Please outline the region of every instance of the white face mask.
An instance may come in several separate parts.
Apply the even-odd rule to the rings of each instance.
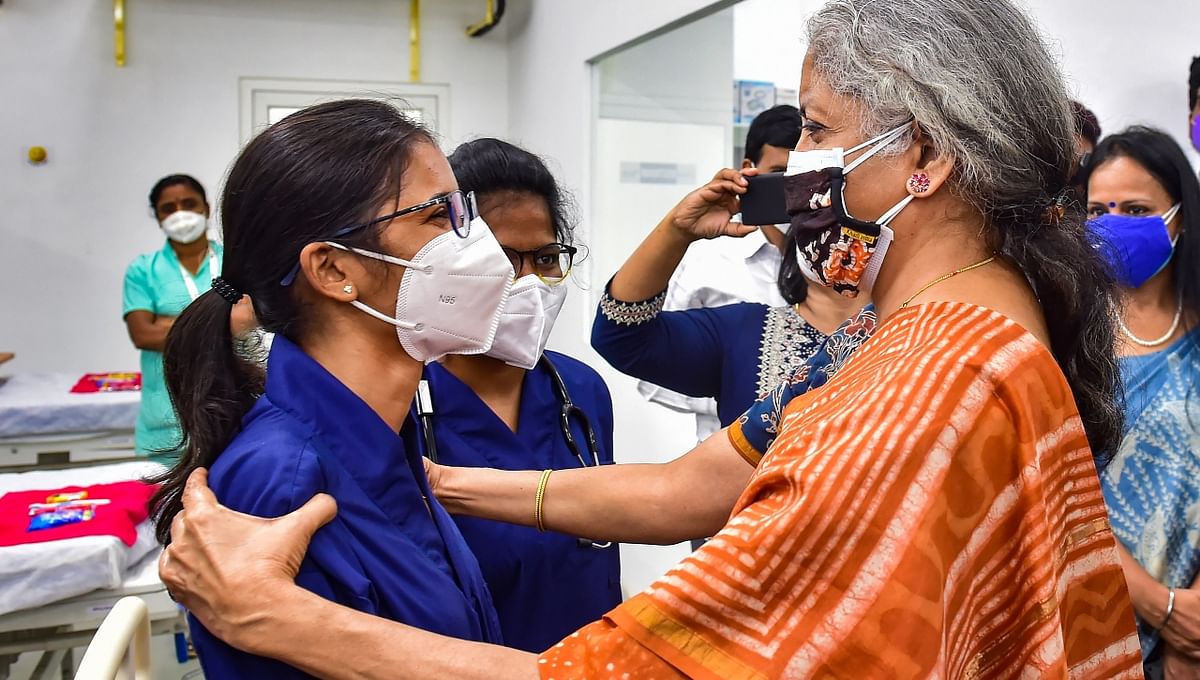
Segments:
[[[551,286],[534,275],[526,275],[515,282],[503,309],[494,343],[486,355],[511,365],[530,370],[536,366],[543,353],[568,291],[566,285]]]
[[[842,169],[838,186],[834,189],[827,180],[828,192],[820,195],[813,195],[809,209],[814,211],[838,208],[844,210],[844,197],[832,195],[834,191],[843,191],[845,176],[891,144],[909,129],[909,124],[905,124],[847,150],[839,147],[790,152],[786,176],[809,175],[833,168]],[[867,264],[856,282],[840,281],[828,281],[817,272],[811,259],[802,251],[798,253],[797,263],[802,274],[812,283],[828,287],[842,286],[840,292],[852,296],[862,291],[869,292],[873,287],[894,236],[889,224],[914,199],[910,193],[873,223],[857,221],[847,214],[836,214],[837,220],[836,230],[840,233],[843,247],[849,245],[846,235],[847,228],[864,230],[868,227],[877,227],[878,236],[866,242]],[[848,165],[845,164],[845,156],[866,149],[864,153]],[[840,252],[830,253],[829,257],[840,258],[845,256]]]
[[[182,244],[192,243],[202,237],[207,232],[207,216],[196,212],[180,210],[173,213],[161,222],[161,228],[171,241]]]
[[[395,326],[400,343],[409,355],[419,361],[430,363],[450,354],[472,355],[486,352],[493,344],[501,313],[513,283],[512,266],[486,223],[479,217],[472,222],[469,235],[462,239],[450,230],[429,241],[410,261],[329,242],[330,246],[406,268],[398,290],[395,317],[390,317],[356,300],[349,303],[367,314]]]

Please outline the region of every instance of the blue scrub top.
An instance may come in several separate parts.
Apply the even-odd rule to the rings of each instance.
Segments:
[[[498,643],[502,641],[493,605],[476,560],[452,520],[430,492],[419,451],[408,422],[399,436],[363,401],[285,337],[276,336],[269,358],[266,391],[243,420],[243,428],[211,468],[210,485],[220,501],[235,510],[271,518],[294,510],[320,491],[331,494],[338,503],[338,517],[314,535],[296,583],[330,600],[367,613],[461,639]],[[207,678],[296,678],[309,676],[280,662],[240,652],[218,640],[192,618],[194,642]]]
[[[622,323],[609,317],[601,306],[595,317],[591,339],[592,347],[615,368],[625,374],[692,397],[711,397],[717,401],[720,424],[726,428],[760,397],[760,374],[763,370],[765,356],[796,339],[764,337],[770,307],[756,303],[737,303],[719,307],[659,312],[651,318],[633,323]],[[808,352],[800,360],[805,359],[821,345],[815,340],[796,353]]]
[[[454,518],[478,559],[495,603],[506,645],[540,653],[584,625],[597,620],[621,601],[619,549],[616,543],[607,548],[581,547],[573,536],[469,517]],[[434,434],[441,464],[516,470],[565,469],[580,467],[580,463],[567,446],[560,425],[561,404],[547,371],[541,365],[526,374],[522,389],[517,433],[512,430],[466,385],[439,364],[426,367],[434,409]],[[611,398],[605,383],[592,368],[563,354],[546,352],[562,378],[571,400],[585,412],[598,439],[598,457],[601,464],[612,464],[613,419]],[[573,422],[574,436],[588,464],[592,464],[583,429]]]
[[[184,272],[169,240],[160,250],[140,255],[127,267],[123,289],[123,318],[133,311],[147,311],[161,317],[178,317],[192,300],[183,278]],[[182,440],[177,420],[165,384],[163,373],[163,355],[159,352],[142,350],[139,355],[142,377],[141,404],[135,430],[135,449],[140,455],[166,456],[166,462],[173,463],[173,453]],[[211,288],[211,280],[217,274],[210,269],[212,257],[206,257],[197,272],[190,276],[198,293],[202,294]],[[220,244],[210,241],[209,246],[212,255],[219,261],[224,254]]]

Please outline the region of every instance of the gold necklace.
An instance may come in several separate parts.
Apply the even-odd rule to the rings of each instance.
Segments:
[[[997,258],[993,255],[983,260],[961,268],[937,278],[924,285],[900,305],[900,309],[904,309],[917,297],[926,291],[930,288],[955,276],[984,266],[994,261]]]

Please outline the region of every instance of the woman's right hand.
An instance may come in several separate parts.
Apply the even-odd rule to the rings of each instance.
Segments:
[[[1176,600],[1171,618],[1161,630],[1162,637],[1174,650],[1194,664],[1200,664],[1200,590],[1189,588],[1175,588]]]
[[[426,476],[431,491],[435,498],[438,498],[439,484],[442,479],[442,475],[445,469],[443,466],[433,462],[428,458],[423,458]]]
[[[732,216],[740,212],[739,197],[746,192],[748,186],[746,178],[757,173],[755,169],[737,170],[725,168],[716,174],[710,182],[688,194],[672,209],[667,222],[690,240],[711,239],[725,235],[741,237],[755,231],[757,227],[750,227],[731,221]]]
[[[240,337],[259,327],[259,323],[257,319],[252,305],[251,298],[247,295],[243,295],[241,299],[231,308],[230,321],[230,328],[231,334],[235,337]]]

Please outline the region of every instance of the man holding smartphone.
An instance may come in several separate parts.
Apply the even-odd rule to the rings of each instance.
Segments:
[[[717,307],[738,302],[756,302],[775,307],[787,305],[777,288],[777,276],[782,259],[781,250],[787,225],[762,225],[759,230],[739,239],[721,238],[694,243],[679,265],[669,283],[663,309],[667,311]],[[788,105],[778,105],[759,114],[750,125],[745,142],[743,168],[757,168],[762,173],[780,173],[786,171],[789,152],[795,148],[801,133],[801,118],[798,108]],[[676,411],[697,414],[697,441],[702,441],[720,428],[715,399],[689,397],[641,380],[637,389],[647,399]]]

